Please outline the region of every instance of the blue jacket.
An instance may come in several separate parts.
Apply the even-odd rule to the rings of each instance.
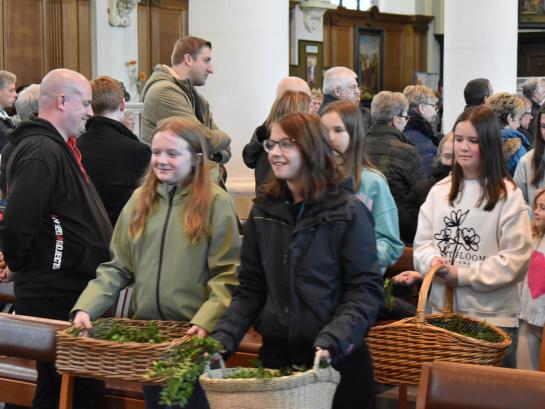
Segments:
[[[386,267],[395,263],[402,253],[404,248],[404,244],[400,238],[398,211],[394,200],[385,177],[379,172],[374,170],[364,169],[361,173],[361,183],[356,195],[368,208],[371,212],[375,221],[375,234],[377,250],[381,273],[384,274]]]
[[[433,162],[437,153],[437,146],[438,142],[431,125],[418,113],[414,111],[410,111],[411,116],[403,132],[409,141],[416,146],[418,152],[421,159],[424,172],[427,178],[432,177],[432,168]]]
[[[516,130],[509,128],[503,128],[501,131],[502,144],[504,156],[509,171],[512,177],[514,175],[518,162],[527,152],[525,146],[529,146],[529,142],[524,134]],[[520,145],[519,143],[516,139],[520,140]]]

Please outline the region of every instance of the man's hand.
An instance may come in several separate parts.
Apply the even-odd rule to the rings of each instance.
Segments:
[[[419,272],[415,271],[405,271],[393,277],[394,284],[398,285],[409,286],[418,281],[421,281],[423,277],[422,276]]]

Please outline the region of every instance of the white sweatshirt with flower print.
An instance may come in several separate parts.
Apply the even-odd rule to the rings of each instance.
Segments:
[[[430,191],[420,210],[417,230],[414,242],[414,268],[424,274],[429,270],[431,260],[437,256],[442,256],[458,266],[458,286],[455,290],[454,301],[454,310],[468,316],[484,320],[498,326],[507,327],[518,327],[517,317],[520,309],[520,300],[517,283],[523,279],[532,251],[531,233],[528,208],[520,190],[506,180],[508,192],[506,199],[499,200],[492,211],[484,211],[485,201],[477,208],[477,204],[481,195],[481,188],[477,180],[465,180],[463,184],[463,194],[457,198],[451,207],[448,201],[452,178],[449,176],[436,184]],[[435,312],[443,306],[445,288],[442,284],[434,283],[429,298],[429,304]]]

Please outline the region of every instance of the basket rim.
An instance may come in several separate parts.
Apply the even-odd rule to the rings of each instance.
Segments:
[[[418,317],[412,316],[387,324],[372,327],[367,338],[374,332],[395,328],[401,328],[410,326],[415,327],[419,327],[445,334],[464,341],[476,344],[476,345],[499,348],[506,348],[513,343],[512,341],[505,331],[494,325],[486,323],[487,326],[499,335],[503,337],[502,341],[495,342],[478,339],[464,335],[430,324],[426,321],[422,322],[418,320]],[[434,313],[425,315],[425,319],[447,318],[453,316],[460,315],[462,319],[480,324],[483,324],[483,321],[472,317],[453,313]]]
[[[124,342],[93,338],[88,336],[74,335],[68,332],[75,327],[74,323],[67,328],[56,331],[57,349],[65,342],[69,340],[77,340],[77,342],[90,347],[93,346],[118,346],[129,347],[132,349],[148,349],[153,348],[158,350],[177,346],[186,341],[185,336],[173,338],[168,341],[157,343],[128,341]],[[189,324],[183,321],[142,320],[136,320],[125,318],[102,318],[98,320],[121,322],[129,324],[134,322],[151,323],[156,322],[165,325],[170,325],[179,324],[180,326]]]
[[[209,388],[217,388],[223,392],[230,393],[234,393],[241,392],[240,386],[247,386],[251,388],[248,392],[264,391],[273,389],[282,390],[294,389],[303,386],[315,383],[332,383],[336,385],[340,382],[340,373],[331,366],[325,368],[321,368],[317,371],[312,368],[306,371],[300,372],[290,375],[268,378],[211,378],[208,373],[217,374],[231,373],[241,369],[248,369],[241,367],[209,370],[209,373],[205,372],[199,376],[199,380],[204,389]],[[237,390],[227,391],[231,387]]]

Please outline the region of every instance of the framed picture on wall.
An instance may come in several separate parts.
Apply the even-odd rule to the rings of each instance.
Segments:
[[[322,50],[324,45],[320,42],[303,40],[299,40],[299,57],[300,77],[304,79],[309,84],[310,88],[322,88],[323,57]]]
[[[541,27],[545,28],[545,0],[519,0],[519,27]]]
[[[362,93],[362,99],[370,99],[383,88],[383,69],[384,61],[383,30],[379,29],[359,28],[356,32],[356,36],[355,43],[356,47],[355,54],[355,64],[356,72]]]

